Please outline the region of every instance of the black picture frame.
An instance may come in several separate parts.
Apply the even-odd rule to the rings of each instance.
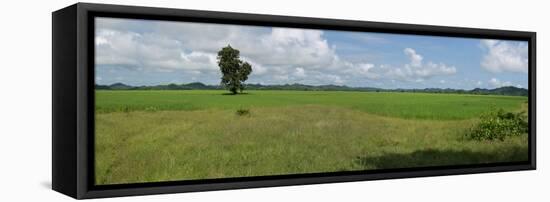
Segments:
[[[52,13],[52,107],[53,111],[52,124],[52,189],[77,199],[154,194],[249,188],[372,180],[433,176],[528,170],[536,170],[536,32],[530,32],[421,25],[312,18],[205,11],[82,3],[78,3]],[[363,171],[351,171],[330,173],[251,177],[131,184],[103,185],[94,185],[94,83],[94,17],[107,17],[219,23],[226,24],[255,25],[374,32],[437,36],[480,38],[491,38],[528,41],[529,47],[528,53],[529,63],[528,77],[529,107],[529,160],[525,162],[497,163],[479,165],[427,167]]]

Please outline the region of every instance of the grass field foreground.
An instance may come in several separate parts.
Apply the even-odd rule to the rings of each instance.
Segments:
[[[113,184],[272,175],[415,167],[519,161],[527,160],[527,136],[510,137],[502,141],[473,141],[464,139],[464,133],[477,122],[477,116],[495,106],[508,110],[520,110],[526,108],[525,97],[398,93],[328,92],[257,91],[244,95],[231,96],[222,95],[221,91],[98,91],[96,99],[96,133],[95,137],[96,165],[96,184]],[[236,110],[245,108],[250,112],[244,115],[237,115]]]

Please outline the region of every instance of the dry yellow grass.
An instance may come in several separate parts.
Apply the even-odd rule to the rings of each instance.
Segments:
[[[471,164],[527,160],[527,136],[511,138],[501,142],[482,142],[463,140],[464,131],[474,123],[476,119],[454,120],[419,120],[380,116],[349,108],[323,105],[302,105],[298,106],[258,107],[249,108],[251,114],[239,117],[234,109],[215,109],[184,111],[141,111],[106,113],[96,114],[96,184],[112,184],[254,176],[328,172],[350,170],[365,170],[410,167]]]

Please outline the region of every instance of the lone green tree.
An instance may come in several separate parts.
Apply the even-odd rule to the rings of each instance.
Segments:
[[[251,65],[247,62],[240,60],[239,55],[240,54],[239,50],[235,49],[229,45],[222,48],[218,53],[217,59],[218,61],[218,65],[222,74],[221,81],[221,85],[228,90],[233,94],[237,94],[238,91],[242,92],[244,89],[244,81],[248,80],[248,76],[252,71]]]

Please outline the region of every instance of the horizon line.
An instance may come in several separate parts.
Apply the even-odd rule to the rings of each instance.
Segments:
[[[429,87],[423,88],[387,88],[367,86],[357,87],[349,86],[345,85],[331,84],[326,84],[316,85],[297,83],[273,84],[248,83],[244,85],[250,85],[273,86],[284,86],[299,85],[315,87],[329,86],[333,86],[350,88],[354,89],[367,88],[385,90],[423,90],[427,89],[458,90],[470,90],[481,89],[492,90],[501,88],[510,87],[520,89],[529,90],[528,88],[513,86],[512,85],[508,86],[503,86],[491,88],[484,88],[478,87],[470,89],[454,88]],[[147,87],[173,85],[184,85],[188,84],[199,83],[208,86],[222,86],[218,84],[208,84],[200,82],[180,83],[170,83],[151,85],[131,85],[121,82],[116,82],[109,84],[102,84],[94,83],[95,86],[99,85],[104,86],[111,86],[116,84],[120,84],[132,87]]]

